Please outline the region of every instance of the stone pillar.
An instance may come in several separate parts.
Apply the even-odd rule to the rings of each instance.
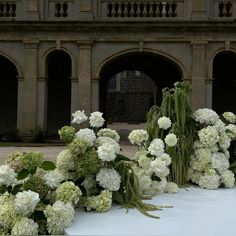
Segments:
[[[92,42],[88,41],[80,41],[78,42],[79,46],[79,69],[78,67],[79,72],[78,95],[78,99],[79,109],[81,110],[85,110],[86,113],[89,114],[91,110],[91,50]]]
[[[47,80],[48,82],[47,78],[43,77],[42,78],[38,78],[37,83],[37,126],[43,129],[46,129],[47,125]]]
[[[92,20],[93,16],[93,2],[95,1],[89,0],[80,0],[79,9],[80,13],[79,11],[79,16],[80,20]]]
[[[213,80],[215,79],[211,78],[207,78],[206,81],[206,105],[205,107],[211,109],[212,109],[212,102],[213,86]]]
[[[24,72],[25,70],[24,89],[24,93],[22,97],[22,111],[21,133],[24,135],[30,135],[30,130],[36,128],[37,110],[37,53],[38,41],[24,41],[26,54],[25,57],[25,67]]]
[[[95,78],[97,79],[93,79],[92,82],[92,91],[91,96],[92,94],[91,99],[91,110],[92,112],[97,111],[99,111],[99,79]]]
[[[39,20],[39,0],[26,0],[26,16],[27,20]]]
[[[192,0],[192,19],[195,20],[205,20],[203,19],[207,20],[208,18],[208,1],[204,0]]]
[[[207,43],[206,41],[195,41],[190,43],[192,43],[192,105],[193,109],[196,109],[205,107],[205,79],[206,68],[205,62],[206,64],[205,55],[205,47]]]
[[[74,77],[71,77],[71,113],[72,113],[79,109],[78,106],[78,101],[77,97],[78,91],[78,78]]]
[[[18,76],[18,90],[17,107],[17,130],[18,128],[20,132],[21,132],[23,125],[23,113],[24,105],[23,101],[24,97],[24,77],[20,76]]]

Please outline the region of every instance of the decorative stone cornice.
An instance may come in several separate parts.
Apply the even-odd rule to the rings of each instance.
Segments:
[[[23,42],[25,46],[25,48],[30,49],[37,49],[38,46],[40,42],[39,40],[23,40]]]

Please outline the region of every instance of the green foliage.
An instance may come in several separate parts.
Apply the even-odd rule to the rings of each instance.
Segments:
[[[172,181],[181,186],[185,185],[187,182],[187,174],[191,155],[193,151],[193,145],[195,134],[196,127],[194,122],[192,118],[192,111],[189,98],[191,90],[189,83],[185,82],[180,82],[172,89],[167,88],[163,90],[163,99],[162,103],[160,107],[156,106],[152,107],[147,116],[147,130],[149,134],[150,141],[156,138],[164,138],[164,131],[158,127],[158,119],[163,116],[169,117],[172,122],[172,127],[170,131],[174,133],[178,138],[178,144],[174,147],[167,147],[167,152],[172,158],[172,163],[170,167],[170,171],[169,180]]]
[[[43,130],[41,127],[37,127],[35,130],[31,130],[31,134],[33,135],[32,142],[37,143],[44,143],[47,137],[47,131]]]
[[[69,143],[70,142],[72,142],[75,136],[75,128],[70,126],[65,126],[61,128],[58,132],[59,135],[61,140],[62,140]]]
[[[40,167],[41,168],[47,171],[49,170],[53,170],[56,169],[56,166],[54,162],[48,161],[43,161],[43,162]]]
[[[77,175],[77,177],[78,179],[83,177],[83,179],[86,175],[90,175],[97,174],[102,166],[102,162],[101,161],[98,157],[98,155],[95,149],[94,148],[90,148],[92,149],[88,150],[83,154],[79,154],[81,155],[74,156],[75,168]]]
[[[6,140],[6,141],[11,142],[22,142],[22,140],[20,136],[19,135],[19,130],[17,129],[13,129],[11,130],[10,130],[4,134],[4,136]]]

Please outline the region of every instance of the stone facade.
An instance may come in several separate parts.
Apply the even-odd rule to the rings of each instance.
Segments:
[[[212,108],[213,63],[215,56],[222,52],[236,52],[236,34],[235,30],[236,6],[236,1],[200,0],[178,0],[174,1],[144,0],[128,0],[124,1],[118,0],[66,0],[62,1],[50,0],[12,0],[4,1],[0,0],[0,56],[13,63],[17,71],[17,111],[16,126],[22,135],[30,135],[30,130],[39,127],[47,129],[48,93],[48,85],[49,81],[48,74],[48,58],[54,51],[63,51],[69,55],[71,66],[71,72],[68,78],[71,82],[71,99],[69,104],[71,112],[81,108],[87,112],[102,109],[101,103],[102,99],[101,95],[103,87],[102,79],[109,75],[112,79],[112,70],[117,73],[123,70],[148,70],[148,65],[142,66],[142,62],[137,69],[130,61],[127,67],[118,65],[120,59],[137,54],[142,58],[142,53],[150,57],[150,63],[156,57],[173,65],[178,69],[182,80],[189,80],[192,84],[192,102],[193,108],[206,107]],[[106,74],[102,73],[109,65],[113,66]],[[61,95],[56,93],[54,99]],[[0,59],[0,69],[3,64]],[[162,74],[163,78],[165,74],[164,68]],[[168,75],[168,66],[166,71]]]

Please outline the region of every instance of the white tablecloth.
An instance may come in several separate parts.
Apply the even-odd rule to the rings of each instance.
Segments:
[[[236,188],[230,189],[207,190],[196,188],[191,188],[187,189],[182,189],[176,194],[165,194],[154,198],[151,202],[160,205],[171,205],[175,207],[154,212],[153,213],[161,217],[161,219],[154,219],[146,217],[136,210],[130,210],[126,215],[126,210],[122,209],[118,206],[113,206],[109,212],[103,213],[90,212],[88,213],[81,210],[76,212],[73,224],[65,230],[65,234],[72,235],[145,235],[168,236],[236,236]]]

